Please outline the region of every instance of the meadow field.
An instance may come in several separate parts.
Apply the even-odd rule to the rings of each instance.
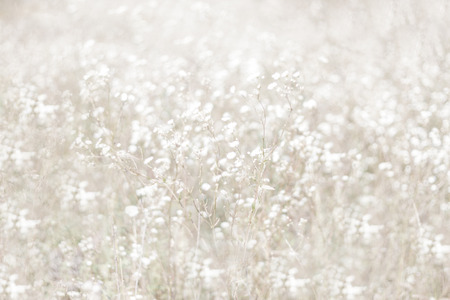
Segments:
[[[127,300],[150,299],[376,299],[450,300],[450,2],[443,0],[347,0],[97,0],[1,0],[0,5],[0,299],[102,299]]]

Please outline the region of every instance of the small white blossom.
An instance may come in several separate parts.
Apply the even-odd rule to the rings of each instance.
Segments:
[[[202,190],[205,191],[209,191],[211,187],[208,183],[203,183],[201,187]]]
[[[133,218],[137,216],[139,212],[139,208],[136,206],[132,205],[125,207],[125,212],[129,217]]]

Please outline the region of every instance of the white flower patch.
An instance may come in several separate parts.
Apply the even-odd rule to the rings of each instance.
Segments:
[[[450,89],[446,81],[450,76],[447,35],[448,18],[441,1],[402,1],[380,0],[360,8],[348,1],[312,1],[307,5],[277,5],[276,1],[216,1],[136,0],[129,6],[104,0],[94,1],[63,1],[57,7],[44,1],[12,1],[18,5],[1,4],[0,52],[6,64],[0,68],[0,226],[3,262],[0,266],[0,299],[98,299],[117,296],[127,299],[244,299],[253,297],[277,299],[336,299],[441,298],[447,296],[446,274],[450,255],[450,185]],[[58,39],[48,38],[54,27],[89,32],[89,37],[58,29]]]

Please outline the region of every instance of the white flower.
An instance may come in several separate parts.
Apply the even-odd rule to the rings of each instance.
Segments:
[[[229,152],[227,155],[227,159],[231,160],[235,158],[236,157],[236,153],[234,152]]]
[[[274,190],[276,189],[268,185],[262,185],[261,188],[265,190]]]
[[[139,211],[139,208],[136,206],[130,205],[125,208],[125,212],[129,217],[133,218],[138,215]]]
[[[267,88],[270,90],[274,89],[277,85],[277,83],[275,82],[273,82],[269,84]]]
[[[201,187],[201,188],[203,191],[207,191],[210,190],[211,186],[207,183],[203,183]]]

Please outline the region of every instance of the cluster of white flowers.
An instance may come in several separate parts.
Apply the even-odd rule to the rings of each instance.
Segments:
[[[264,0],[190,1],[134,0],[128,3],[114,1],[34,1],[0,1],[0,299],[412,299],[449,298],[450,285],[450,73],[450,8],[445,1],[324,1]]]

